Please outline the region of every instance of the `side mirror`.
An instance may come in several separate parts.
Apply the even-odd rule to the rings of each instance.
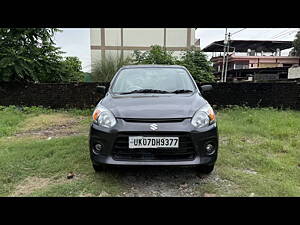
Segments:
[[[101,94],[104,95],[105,95],[106,91],[106,87],[104,86],[96,86],[96,91]]]
[[[201,88],[202,92],[207,92],[212,90],[213,89],[212,85],[202,85]]]

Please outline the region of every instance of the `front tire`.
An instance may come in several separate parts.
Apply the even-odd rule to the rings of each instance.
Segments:
[[[206,174],[210,174],[214,169],[214,164],[212,165],[199,165],[197,169],[199,173]]]

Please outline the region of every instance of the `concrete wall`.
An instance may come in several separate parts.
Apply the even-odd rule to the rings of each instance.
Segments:
[[[195,41],[195,28],[91,28],[90,32],[91,54],[91,58],[92,70],[94,64],[100,61],[103,56],[109,55],[113,57],[120,55],[128,56],[132,54],[134,50],[140,50],[142,51],[149,50],[151,45],[156,45],[165,46],[167,50],[174,51],[174,56],[180,56],[181,51],[187,49],[194,45]]]

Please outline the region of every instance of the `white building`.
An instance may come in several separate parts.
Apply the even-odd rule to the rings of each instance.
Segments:
[[[180,52],[190,48],[191,46],[195,45],[195,28],[91,28],[90,32],[91,54],[91,61],[92,67],[97,62],[107,55],[116,56],[127,56],[132,54],[134,50],[142,50],[140,51],[150,50],[150,46],[155,45],[165,46],[168,51],[174,51],[174,55],[180,55]],[[197,40],[196,46],[199,47],[199,41]]]

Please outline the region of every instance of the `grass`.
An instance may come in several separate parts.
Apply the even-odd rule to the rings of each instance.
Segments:
[[[85,190],[88,190],[88,193],[97,195],[104,191],[113,195],[119,188],[113,176],[94,174],[89,161],[87,146],[87,138],[83,136],[75,136],[56,139],[47,141],[43,140],[23,140],[5,144],[1,143],[2,151],[0,152],[1,166],[1,173],[4,175],[0,177],[1,190],[0,195],[6,195],[15,191],[15,187],[27,178],[49,178],[54,184],[40,190],[37,185],[36,189],[37,193],[28,193],[29,195],[34,195],[51,196],[66,196],[84,194]],[[74,172],[79,179],[75,179],[70,182],[65,178],[69,172]]]
[[[228,189],[228,186],[222,186],[214,185],[215,192],[220,195],[229,196],[300,196],[300,112],[288,110],[284,111],[267,108],[261,109],[254,109],[236,107],[232,109],[221,110],[218,116],[220,140],[219,159],[217,162],[217,172],[220,177],[232,184],[232,188]]]
[[[0,148],[0,196],[78,196],[93,195],[97,196],[106,193],[109,195],[115,195],[120,192],[117,181],[113,174],[95,174],[89,162],[87,131],[90,119],[91,110],[82,111],[72,110],[47,110],[40,108],[27,113],[22,112],[22,110],[14,107],[0,109],[1,124],[6,125],[1,127]],[[28,136],[23,136],[19,137],[10,135],[25,131],[45,129],[66,121],[66,117],[74,120],[82,118],[76,128],[86,131],[84,135],[68,136],[57,137],[50,140],[44,138]],[[75,173],[76,179],[67,180],[66,175],[71,172]],[[43,186],[45,179],[49,185]],[[81,117],[85,114],[85,118]],[[24,192],[25,189],[30,189]]]
[[[88,132],[90,121],[91,110],[54,110],[37,107],[30,107],[20,108],[12,107],[0,107],[0,196],[118,196],[129,188],[120,181],[120,174],[115,172],[94,173],[89,157],[88,148]],[[236,107],[219,110],[217,115],[220,139],[219,157],[217,162],[215,171],[208,177],[215,179],[208,179],[197,186],[196,190],[201,196],[205,193],[213,193],[219,196],[300,196],[300,112],[289,110],[277,110],[269,108],[255,109]],[[53,138],[49,139],[49,134],[40,136],[38,131],[56,129],[60,129]],[[74,173],[75,177],[69,180],[65,178],[70,171]],[[68,123],[68,127],[61,126]]]

